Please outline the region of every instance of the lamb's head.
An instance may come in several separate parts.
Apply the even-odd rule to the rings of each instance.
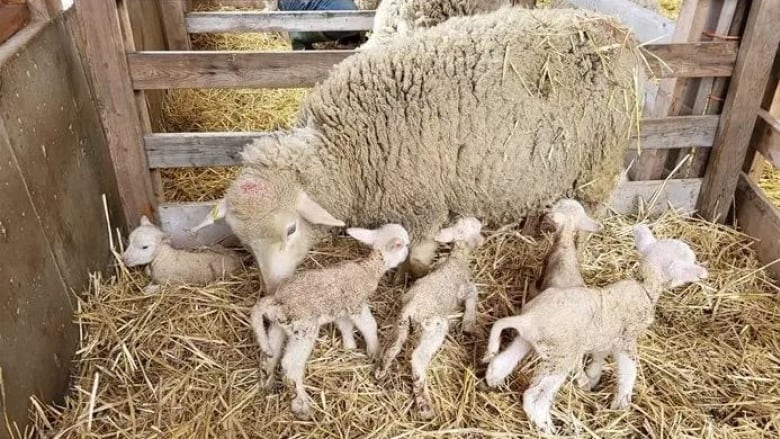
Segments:
[[[168,241],[167,235],[150,221],[146,216],[142,216],[139,226],[129,234],[128,246],[122,256],[123,261],[126,266],[130,267],[147,264],[152,262],[156,256],[162,244]]]
[[[475,248],[481,245],[484,241],[481,231],[482,225],[480,221],[474,217],[465,217],[457,220],[453,226],[442,229],[435,238],[436,241],[441,243],[458,242],[463,242],[471,248]]]
[[[544,216],[542,225],[544,229],[547,229],[555,232],[565,230],[574,231],[597,232],[601,231],[602,225],[589,216],[581,203],[573,199],[564,198],[555,203]]]
[[[644,270],[648,270],[666,287],[672,288],[695,282],[708,276],[708,270],[696,263],[696,256],[692,249],[682,241],[674,239],[667,239],[657,240],[646,225],[636,225],[634,229],[636,247],[641,256],[641,265]]]
[[[408,233],[401,225],[395,224],[386,224],[377,229],[349,228],[346,232],[355,239],[367,245],[381,253],[387,269],[391,269],[396,267],[406,260],[408,254],[410,241]]]

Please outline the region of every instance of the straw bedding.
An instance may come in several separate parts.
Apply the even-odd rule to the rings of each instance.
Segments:
[[[514,227],[490,232],[473,265],[481,292],[476,336],[463,336],[457,323],[429,370],[431,397],[439,416],[429,423],[416,420],[412,408],[408,345],[389,383],[379,386],[372,377],[373,367],[362,351],[344,351],[332,329],[324,330],[307,367],[307,389],[314,402],[316,422],[295,421],[289,410],[290,392],[267,393],[259,388],[259,352],[246,321],[259,284],[255,271],[205,288],[169,288],[152,297],[141,294],[145,279],[137,273],[119,269],[117,278],[94,277],[76,316],[83,337],[73,373],[73,387],[64,407],[48,407],[36,402],[33,414],[37,434],[70,438],[125,437],[151,438],[194,437],[511,437],[532,434],[520,405],[535,360],[527,361],[501,391],[482,391],[480,359],[491,322],[521,309],[525,287],[538,271],[548,240],[521,236]],[[580,437],[703,437],[736,438],[776,437],[780,432],[780,312],[776,303],[777,291],[755,257],[750,239],[734,230],[668,213],[653,223],[657,235],[680,237],[691,243],[712,274],[705,284],[669,293],[660,299],[656,323],[640,343],[640,370],[631,411],[624,413],[607,410],[614,385],[612,369],[608,367],[603,383],[593,392],[583,392],[567,382],[556,400],[553,417],[563,434]],[[583,271],[588,284],[601,285],[628,276],[636,262],[631,235],[632,217],[614,216],[607,221],[604,232],[588,239]],[[380,326],[380,339],[386,343],[400,305],[401,290],[382,285],[371,304]],[[314,251],[305,264],[312,268],[365,253],[348,238],[338,238]]]
[[[759,182],[759,186],[763,189],[769,199],[770,199],[780,208],[780,169],[776,169],[770,164],[766,162],[763,175]]]

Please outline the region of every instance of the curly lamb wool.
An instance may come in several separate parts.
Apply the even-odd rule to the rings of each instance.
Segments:
[[[425,274],[436,249],[433,237],[453,215],[481,217],[487,224],[505,224],[539,212],[562,196],[578,198],[589,211],[608,200],[617,183],[635,118],[639,62],[633,39],[613,19],[582,10],[532,10],[514,8],[489,14],[448,20],[443,24],[395,40],[383,50],[361,52],[343,61],[307,97],[294,128],[258,139],[244,149],[245,167],[227,193],[224,216],[238,238],[253,250],[266,283],[289,276],[305,255],[292,243],[305,241],[310,249],[317,224],[363,226],[397,222],[409,230],[414,243],[409,257],[414,276]],[[310,219],[295,200],[303,194],[329,217],[323,222]],[[261,187],[263,196],[255,197],[241,187]]]

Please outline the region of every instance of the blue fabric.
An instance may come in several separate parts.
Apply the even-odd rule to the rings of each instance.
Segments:
[[[358,9],[353,0],[279,0],[278,7],[280,11],[323,11],[354,10]],[[294,50],[312,49],[312,44],[321,42],[341,40],[347,38],[358,36],[361,32],[349,31],[343,32],[290,32],[289,34],[292,44]]]

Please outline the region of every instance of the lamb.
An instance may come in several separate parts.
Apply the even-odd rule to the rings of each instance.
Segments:
[[[511,0],[385,0],[378,5],[370,38],[358,50],[362,51],[376,47],[383,46],[394,38],[405,35],[418,29],[431,27],[443,22],[452,17],[476,15],[474,14],[493,11],[503,7],[511,6]]]
[[[265,367],[268,386],[273,382],[273,375],[280,358],[286,382],[294,384],[296,395],[292,402],[292,409],[297,418],[306,419],[311,417],[310,404],[303,384],[305,364],[314,346],[321,325],[346,318],[351,320],[361,333],[365,341],[368,355],[374,358],[378,350],[377,326],[367,303],[369,296],[374,293],[383,274],[404,261],[408,253],[409,235],[401,225],[389,224],[374,230],[351,228],[346,231],[349,235],[374,249],[366,260],[344,262],[325,269],[303,271],[281,284],[274,294],[260,299],[253,308],[251,314],[251,323],[261,349],[267,356]],[[271,326],[266,330],[264,320],[269,320]],[[281,350],[287,340],[283,357]]]
[[[534,298],[541,292],[549,288],[582,287],[585,283],[580,271],[579,252],[576,244],[580,232],[597,232],[601,230],[601,225],[589,216],[582,205],[574,199],[562,199],[554,204],[543,220],[553,228],[555,235],[553,244],[545,259],[543,273],[531,290],[528,295],[529,300]]]
[[[655,306],[661,293],[666,289],[678,287],[707,277],[707,270],[696,263],[696,256],[687,244],[675,239],[657,240],[647,226],[639,225],[634,228],[636,247],[640,255],[638,280],[623,280],[599,289],[583,287],[550,288],[528,303],[520,315],[498,320],[491,329],[484,362],[489,362],[486,378],[488,386],[498,386],[524,356],[533,348],[541,359],[530,385],[523,395],[523,407],[530,421],[544,432],[551,433],[553,429],[550,410],[555,394],[568,375],[585,354],[592,353],[592,360],[585,370],[586,380],[583,387],[590,389],[599,382],[606,357],[611,354],[617,362],[617,392],[611,404],[612,409],[626,409],[629,405],[636,376],[637,338],[652,324]],[[512,327],[518,332],[522,345],[498,354],[501,332]]]
[[[535,213],[563,196],[577,197],[590,212],[603,204],[613,191],[629,142],[636,93],[634,72],[640,65],[628,32],[610,18],[582,10],[530,10],[512,7],[505,11],[455,19],[392,41],[383,50],[358,53],[341,62],[308,96],[292,129],[267,134],[246,146],[242,155],[245,166],[217,205],[217,218],[224,218],[236,236],[253,251],[268,292],[292,274],[311,246],[327,232],[326,227],[343,225],[371,227],[377,224],[400,223],[409,231],[412,243],[407,264],[416,278],[426,274],[436,251],[435,234],[454,216],[474,216],[494,225],[506,224]],[[566,50],[550,51],[549,47],[562,47]]]
[[[411,361],[414,384],[414,395],[421,417],[428,419],[433,417],[434,413],[425,391],[427,367],[433,357],[440,348],[447,334],[449,325],[448,316],[456,311],[461,303],[466,304],[463,316],[463,331],[470,334],[474,331],[476,316],[476,305],[478,293],[476,286],[472,283],[469,262],[471,252],[483,242],[481,234],[481,224],[476,218],[468,217],[458,220],[454,226],[441,230],[436,240],[443,243],[454,242],[454,246],[448,257],[429,274],[416,282],[403,298],[404,305],[397,324],[397,336],[393,344],[386,350],[381,368],[377,369],[376,374],[377,379],[383,378],[408,337],[410,324],[420,327],[422,332],[418,346],[413,352]]]
[[[139,227],[132,231],[129,237],[128,247],[122,255],[123,262],[129,267],[149,264],[147,271],[151,278],[151,283],[145,288],[145,292],[152,293],[156,291],[160,284],[167,284],[178,285],[185,284],[204,285],[223,278],[238,271],[244,267],[238,255],[233,252],[212,250],[194,251],[188,251],[175,249],[171,246],[169,237],[146,217],[142,216]]]

